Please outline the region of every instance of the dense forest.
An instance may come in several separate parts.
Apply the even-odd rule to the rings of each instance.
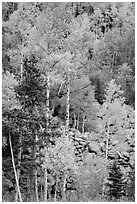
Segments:
[[[22,3],[14,2],[2,2],[2,9],[2,198],[3,202],[62,202],[127,201],[135,201],[135,3],[129,2],[29,2]]]

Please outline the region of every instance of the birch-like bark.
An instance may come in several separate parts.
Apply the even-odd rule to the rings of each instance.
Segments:
[[[27,202],[31,201],[29,200],[30,198],[30,179],[28,174],[27,179],[27,186],[28,186],[27,191],[27,195],[26,198],[27,196],[26,201]]]
[[[21,161],[22,149],[21,145],[22,141],[22,138],[20,134],[19,136],[19,140],[18,143],[19,141],[18,154],[18,161],[17,174],[18,180],[19,182],[20,172]],[[23,78],[23,52],[22,54],[23,44],[21,50],[20,54],[21,58],[20,59],[20,84],[22,82]],[[15,202],[19,201],[18,200],[18,194],[17,185],[16,187]]]
[[[37,170],[35,170],[35,190],[36,198],[36,202],[39,202],[38,190],[38,186],[37,175]]]
[[[66,108],[66,131],[68,131],[69,127],[69,118],[70,112],[69,114],[70,104],[70,82],[69,77],[68,75],[66,80],[67,86],[67,95]]]
[[[35,184],[34,179],[35,173],[34,169],[35,161],[35,131],[33,130],[32,142],[31,155],[31,164],[32,166],[30,172],[30,194],[31,192],[30,198],[31,202],[34,201],[34,188]]]
[[[21,161],[22,149],[21,145],[22,141],[21,135],[19,135],[19,139],[18,143],[19,141],[18,150],[18,161],[17,174],[18,181],[19,183],[20,171]],[[15,198],[15,202],[19,201],[18,200],[18,194],[19,196],[18,192],[18,188],[16,185],[16,191]]]
[[[24,202],[22,200],[22,198],[19,185],[17,173],[15,165],[15,163],[14,158],[12,145],[10,133],[9,131],[9,139],[11,154],[13,167],[15,178],[18,191],[19,197],[20,202]]]
[[[20,66],[21,64],[20,69],[20,73],[21,81],[20,79],[21,83],[23,79],[23,61],[24,55],[23,57],[22,49],[20,54],[21,56],[21,61],[19,62],[21,62]],[[22,48],[23,50],[23,46],[22,44]]]
[[[50,88],[50,79],[48,75],[48,72],[46,75],[47,88],[46,95],[46,127],[47,133],[48,133],[50,129],[49,125],[50,126],[49,120],[50,118],[49,119],[50,113],[49,108],[49,104]],[[45,182],[44,183],[44,202],[47,202],[47,189],[48,191],[47,186],[47,167],[48,159],[47,154],[48,152],[46,139],[45,137],[45,145],[44,149],[45,159],[45,165],[44,178]]]
[[[106,146],[106,159],[108,159],[108,154],[109,140],[109,120],[107,123],[107,133]]]
[[[66,199],[66,187],[67,177],[67,173],[65,172],[63,184],[62,197],[62,201],[64,201],[65,203]]]
[[[45,158],[45,164],[44,177],[44,202],[47,202],[47,189],[48,191],[47,184],[47,148],[46,145],[44,149],[45,151],[44,150]]]
[[[82,129],[82,133],[86,132],[85,131],[85,113],[83,117]]]
[[[77,125],[76,129],[78,130],[79,126],[79,114],[77,117]]]
[[[74,111],[74,128],[76,128],[76,115]]]
[[[49,105],[50,101],[49,103],[50,89],[50,79],[47,73],[46,75],[46,81],[47,85],[46,96],[46,128],[49,132],[49,128],[50,122],[49,123],[50,118],[49,115],[50,117],[50,112],[49,107],[50,103]]]
[[[41,179],[40,192],[41,202],[43,202],[43,191],[42,186],[43,188],[42,181],[43,181],[42,172],[41,173]]]
[[[36,201],[39,202],[38,190],[38,186],[37,173],[37,169],[36,167],[34,175],[35,179],[35,191],[36,197]],[[36,141],[35,150],[35,160],[36,158],[36,152],[40,151],[39,150],[37,145],[38,137],[36,132],[35,137],[35,143]]]

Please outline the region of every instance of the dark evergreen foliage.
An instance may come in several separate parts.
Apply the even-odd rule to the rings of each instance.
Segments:
[[[23,80],[22,78],[21,84],[17,87],[16,88],[17,98],[20,100],[21,104],[24,108],[29,108],[30,106],[30,111],[32,107],[33,109],[35,104],[36,106],[45,101],[45,98],[46,86],[44,82],[44,79],[41,78],[41,75],[40,70],[36,67],[38,61],[36,60],[35,56],[32,56],[28,59],[27,57],[24,61],[23,70],[24,68]]]
[[[108,179],[109,183],[108,185],[109,189],[107,193],[110,200],[111,201],[116,201],[122,197],[123,196],[125,196],[125,183],[123,183],[123,175],[121,171],[117,161],[114,161],[112,165],[110,166],[109,170],[109,174]]]

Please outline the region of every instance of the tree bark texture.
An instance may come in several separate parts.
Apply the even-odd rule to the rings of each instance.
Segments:
[[[47,184],[47,148],[45,144],[45,152],[44,150],[45,156],[45,163],[44,176],[44,202],[47,202],[47,193],[48,189]]]
[[[36,198],[36,202],[39,202],[38,190],[38,186],[37,175],[37,170],[35,170],[35,190]]]
[[[67,177],[67,173],[65,171],[63,184],[62,197],[62,201],[65,202],[66,200],[66,187]]]
[[[82,133],[86,132],[85,131],[85,115],[84,113],[83,118],[82,129]]]
[[[34,180],[35,182],[34,178],[35,174],[34,168],[35,164],[35,131],[31,132],[33,133],[32,143],[31,154],[31,162],[32,166],[30,170],[30,199],[32,203],[34,200],[34,188],[35,184]]]
[[[47,85],[46,96],[46,127],[48,131],[49,129],[49,124],[50,126],[49,119],[50,119],[49,116],[50,116],[49,103],[50,89],[50,79],[47,73],[46,75],[46,81]]]
[[[18,178],[16,169],[15,164],[14,158],[12,145],[10,131],[9,134],[9,140],[11,153],[13,168],[15,176],[16,183],[18,191],[19,197],[20,202],[24,202],[22,200],[21,191],[20,190]]]
[[[74,128],[76,128],[76,114],[74,112]]]
[[[18,148],[18,162],[17,173],[18,183],[19,181],[20,171],[21,161],[22,149],[21,145],[22,141],[22,138],[19,134]],[[18,188],[16,185],[16,189],[15,202],[19,201],[18,200],[18,194],[19,196],[18,192]]]
[[[46,73],[46,81],[47,85],[46,96],[46,130],[48,134],[49,130],[49,125],[50,127],[49,119],[50,113],[49,108],[49,104],[50,88],[50,79],[48,75],[48,73]],[[44,202],[47,202],[47,193],[48,189],[47,184],[47,158],[48,160],[47,155],[48,150],[47,147],[47,138],[45,138],[45,145],[44,149],[45,159],[44,179]]]
[[[22,51],[24,46],[22,42],[22,46],[20,54],[20,79],[21,83],[23,79],[23,64],[24,56]]]
[[[70,113],[69,115],[70,103],[70,84],[69,77],[68,75],[66,80],[67,86],[67,92],[66,96],[67,94],[66,108],[66,130],[70,129],[69,128],[69,117]]]
[[[37,167],[36,167],[34,175],[35,175],[35,191],[36,197],[36,201],[39,202],[38,188],[38,184],[37,175]],[[40,151],[39,150],[37,143],[38,139],[37,132],[35,135],[35,144],[36,142],[35,149],[35,160],[36,158],[36,153]]]
[[[17,174],[18,180],[19,182],[20,170],[21,160],[22,150],[21,145],[22,139],[20,135],[19,136],[19,142],[18,140],[19,144],[18,147],[19,145],[18,150],[18,161]],[[23,76],[23,54],[21,49],[20,56],[21,54],[20,68],[20,82],[22,82]],[[15,202],[19,201],[18,200],[18,189],[17,191],[18,187],[16,185],[16,189]],[[23,49],[23,46],[22,47]]]
[[[106,159],[108,159],[108,154],[109,140],[109,120],[107,123],[107,133],[106,146]]]
[[[77,125],[76,129],[78,130],[79,126],[79,114],[77,117]]]
[[[54,198],[54,202],[56,202],[57,192],[58,179],[58,175],[57,173],[56,178],[55,191]]]

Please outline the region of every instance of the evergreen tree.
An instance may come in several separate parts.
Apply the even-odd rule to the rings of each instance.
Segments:
[[[135,199],[135,165],[133,169],[131,172],[130,171],[128,176],[129,178],[129,179],[126,190],[127,190],[127,193],[126,191],[127,195],[129,201],[133,201],[134,203]]]
[[[112,165],[110,165],[109,171],[108,182],[109,180],[108,186],[109,188],[107,193],[110,200],[112,201],[116,201],[121,198],[123,194],[124,196],[125,190],[125,184],[123,182],[123,175],[121,171],[119,166],[118,165],[117,161],[115,160]]]

